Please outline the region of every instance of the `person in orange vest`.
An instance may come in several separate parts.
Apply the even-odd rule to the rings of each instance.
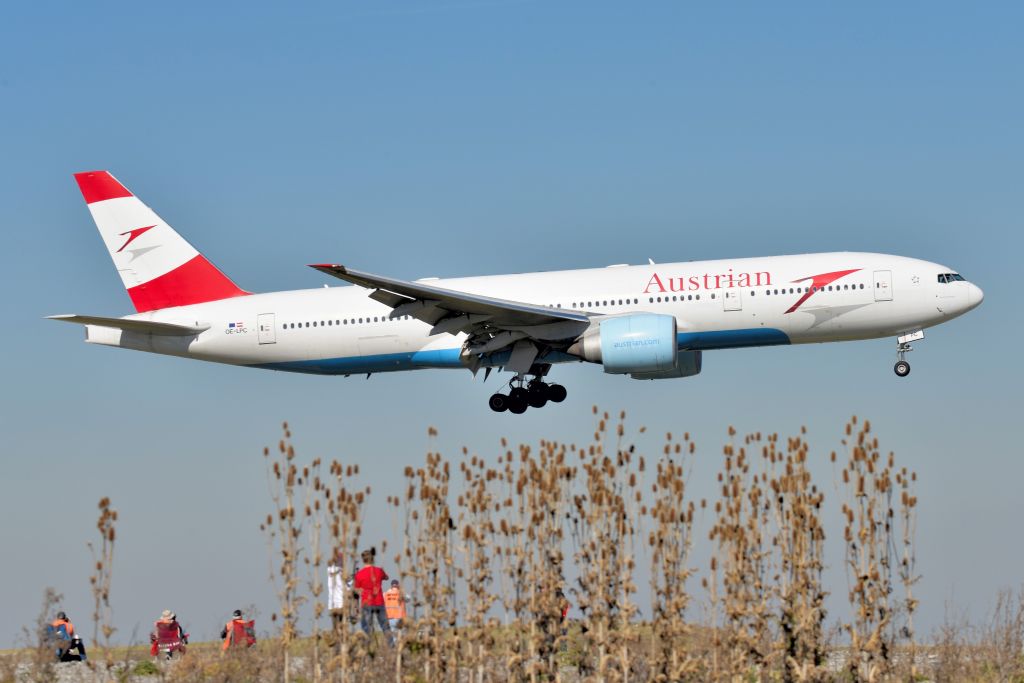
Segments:
[[[399,582],[397,579],[391,581],[389,590],[385,591],[384,596],[385,609],[389,624],[392,630],[398,633],[404,624],[404,620],[407,616],[405,603],[406,598],[402,593],[399,586]]]
[[[47,633],[56,643],[56,656],[58,661],[86,661],[86,653],[84,645],[80,637],[75,634],[74,627],[64,611],[60,611],[53,622],[47,628]],[[72,650],[77,651],[75,655],[70,654]]]
[[[254,629],[254,621],[250,620],[244,620],[241,610],[236,609],[233,613],[233,618],[225,626],[220,633],[223,640],[222,651],[226,651],[230,648],[234,647],[243,646],[247,648],[255,644],[256,640]]]

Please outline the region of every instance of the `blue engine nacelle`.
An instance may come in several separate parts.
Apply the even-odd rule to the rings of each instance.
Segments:
[[[586,332],[568,351],[588,361],[602,363],[605,373],[624,374],[671,373],[677,371],[677,332],[676,319],[672,316],[646,313],[605,318]]]
[[[675,368],[669,371],[659,372],[630,373],[630,378],[641,380],[670,379],[693,376],[701,373],[702,363],[702,352],[698,350],[696,351],[679,351],[677,357],[677,364]]]

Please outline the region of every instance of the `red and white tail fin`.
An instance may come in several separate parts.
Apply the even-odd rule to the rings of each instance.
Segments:
[[[237,286],[155,213],[106,171],[75,173],[75,178],[96,224],[135,307],[140,312],[217,300],[250,294]]]

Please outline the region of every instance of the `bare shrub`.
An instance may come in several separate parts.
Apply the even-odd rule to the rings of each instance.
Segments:
[[[773,433],[762,451],[770,471],[768,483],[774,525],[773,546],[777,551],[780,573],[773,579],[777,602],[777,616],[780,642],[777,649],[782,658],[783,680],[788,681],[819,681],[827,678],[824,630],[826,592],[822,580],[825,534],[819,514],[825,497],[812,482],[810,473],[807,469],[808,447],[802,437],[788,438],[784,454],[778,447],[779,437]]]
[[[359,556],[359,551],[364,511],[370,492],[369,487],[355,489],[355,480],[359,474],[359,465],[344,465],[336,460],[332,460],[329,470],[333,483],[332,488],[324,488],[332,549],[332,561],[340,573],[339,580],[344,581],[355,574],[355,558]],[[353,675],[357,668],[366,659],[364,642],[352,633],[352,627],[357,623],[359,611],[359,598],[349,591],[345,598],[342,609],[331,614],[333,628],[329,644],[332,650],[332,655],[328,662],[327,670],[343,682],[354,680]],[[347,567],[351,567],[351,573],[345,573]]]
[[[847,460],[841,475],[846,499],[841,509],[846,519],[844,533],[847,579],[850,585],[848,597],[854,617],[845,627],[850,639],[849,675],[856,681],[874,681],[889,675],[894,669],[896,643],[906,640],[911,643],[909,660],[910,676],[915,675],[915,653],[913,647],[912,617],[917,605],[910,591],[918,578],[915,573],[914,537],[917,499],[913,492],[916,474],[896,470],[894,453],[882,458],[877,438],[871,434],[870,422],[866,421],[858,428],[856,416],[846,425]],[[903,601],[895,599],[894,574],[905,590]]]
[[[730,442],[723,447],[723,468],[719,475],[720,496],[714,507],[716,521],[708,537],[717,543],[711,561],[712,607],[716,614],[720,609],[723,621],[714,631],[713,641],[714,649],[711,674],[714,678],[756,676],[766,667],[771,653],[769,564],[771,560],[767,527],[770,505],[763,487],[764,479],[752,470],[746,447],[734,444],[735,428],[729,427]],[[721,597],[714,591],[721,572]]]
[[[980,640],[978,648],[980,657],[988,664],[996,682],[1018,682],[1024,679],[1024,589],[1016,591],[1005,588],[998,591],[993,609],[989,617],[981,627]]]
[[[457,497],[459,540],[457,546],[463,560],[458,576],[464,583],[466,600],[464,637],[465,647],[462,659],[475,683],[484,683],[488,678],[489,654],[493,651],[498,621],[488,615],[496,599],[491,591],[494,578],[492,555],[495,549],[496,527],[492,518],[496,505],[490,483],[498,477],[497,471],[487,467],[482,459],[474,456],[469,461],[464,459],[460,466],[463,477],[463,493]]]
[[[634,458],[635,447],[623,445],[625,414],[620,415],[614,446],[606,446],[609,416],[605,412],[599,420],[593,443],[588,448],[577,451],[583,478],[583,490],[574,496],[571,521],[572,537],[576,550],[574,555],[579,573],[578,587],[575,591],[583,617],[583,642],[591,657],[581,661],[583,673],[593,670],[602,681],[614,674],[621,680],[630,679],[634,626],[632,621],[638,610],[632,596],[637,590],[634,582],[636,526],[641,496],[638,486],[637,470],[640,458]]]
[[[662,459],[657,463],[655,477],[651,487],[652,501],[649,511],[654,527],[648,534],[648,544],[651,549],[651,576],[652,622],[649,654],[651,678],[656,681],[676,681],[695,676],[700,669],[700,660],[689,651],[687,640],[693,632],[685,616],[691,599],[685,585],[694,571],[688,564],[693,541],[694,503],[686,498],[686,478],[688,471],[682,463],[695,452],[695,445],[689,440],[689,434],[684,434],[682,442],[674,442],[670,432],[666,437]]]

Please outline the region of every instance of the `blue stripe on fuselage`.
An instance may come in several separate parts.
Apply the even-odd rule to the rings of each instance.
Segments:
[[[249,365],[252,367],[302,373],[331,375],[372,373],[434,368],[458,368],[465,367],[461,362],[459,348],[449,348],[414,352],[304,360],[287,361]],[[698,332],[682,332],[677,334],[677,343],[680,350],[712,350],[790,344],[790,338],[780,330],[772,328],[750,328],[748,329]],[[551,363],[576,362],[580,358],[557,352],[551,352],[538,361]],[[501,366],[507,362],[509,354],[505,352],[491,355],[484,365]]]
[[[773,328],[749,328],[745,329],[696,332],[677,332],[677,342],[680,350],[707,350],[726,349],[761,346],[783,345],[792,343],[789,338],[783,331]]]

